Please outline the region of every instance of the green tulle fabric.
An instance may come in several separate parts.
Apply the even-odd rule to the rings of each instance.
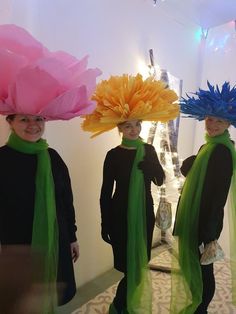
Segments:
[[[58,259],[58,227],[56,213],[56,209],[54,187],[54,183],[52,174],[50,157],[48,151],[48,145],[45,140],[41,139],[37,142],[28,142],[21,139],[13,132],[12,132],[7,143],[8,146],[20,152],[28,154],[37,154],[36,187],[35,195],[34,214],[32,237],[32,249],[41,254],[44,262],[44,268],[43,288],[44,288],[41,314],[54,314],[57,304],[56,284]]]
[[[108,314],[129,314],[129,312],[125,309],[121,310],[123,311],[118,311],[115,307],[113,303],[112,303],[109,308]]]
[[[233,175],[231,183],[231,189],[236,187],[236,154],[234,146],[230,138],[228,129],[223,134],[215,137],[209,137],[206,133],[206,143],[202,148],[198,154],[187,176],[184,184],[179,202],[175,225],[175,230],[176,240],[173,247],[172,269],[180,269],[177,272],[173,271],[171,278],[171,298],[170,313],[177,314],[193,314],[202,300],[202,292],[203,288],[202,284],[201,271],[199,260],[198,241],[198,219],[202,190],[209,159],[213,151],[217,144],[223,144],[229,148],[232,154],[233,166]],[[236,204],[235,193],[230,193],[234,199],[230,210],[232,216],[230,232],[231,238],[231,257],[233,289],[236,292],[236,253],[235,244],[236,234],[235,230],[236,214]],[[234,303],[236,294],[233,292]]]
[[[128,209],[128,230],[127,232],[128,236],[127,251],[127,309],[129,314],[145,313],[151,313],[152,303],[151,295],[152,295],[150,274],[148,268],[147,246],[146,221],[145,187],[143,173],[138,167],[138,163],[143,160],[145,152],[144,143],[141,139],[134,140],[122,139],[122,145],[124,146],[136,148],[136,153],[131,172],[129,188]]]

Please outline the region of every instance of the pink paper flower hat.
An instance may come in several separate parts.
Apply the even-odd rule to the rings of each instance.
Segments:
[[[96,78],[102,73],[98,68],[93,69],[87,68],[88,56],[86,56],[80,60],[66,52],[62,51],[51,52],[23,28],[12,24],[0,25],[0,67],[1,71],[0,80],[0,114],[4,115],[17,114],[27,114],[43,116],[47,120],[68,120],[74,117],[91,113],[94,109],[95,105],[91,98],[96,86]]]

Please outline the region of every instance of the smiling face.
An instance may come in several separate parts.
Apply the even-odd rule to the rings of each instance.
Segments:
[[[228,128],[230,124],[228,121],[220,118],[209,116],[205,118],[205,128],[207,133],[210,137],[214,137],[223,134],[226,129],[228,129]]]
[[[119,131],[123,134],[123,138],[129,139],[130,140],[134,140],[138,139],[141,131],[141,121],[139,120],[130,120],[132,121],[127,121],[120,124],[118,126]]]
[[[7,118],[12,130],[22,139],[29,142],[37,142],[41,137],[44,132],[45,126],[45,120],[44,118],[40,116],[28,115],[17,114],[15,115],[9,117],[11,118]]]

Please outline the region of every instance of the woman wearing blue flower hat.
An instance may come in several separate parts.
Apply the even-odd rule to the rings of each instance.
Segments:
[[[186,178],[179,201],[175,222],[174,233],[176,240],[176,250],[178,250],[178,262],[181,272],[172,275],[171,313],[207,313],[207,309],[215,293],[215,283],[213,262],[223,257],[223,253],[217,241],[220,236],[223,227],[224,207],[229,193],[236,185],[236,152],[228,131],[230,125],[236,126],[236,86],[231,89],[228,82],[224,82],[221,91],[218,86],[214,87],[208,82],[209,91],[200,89],[194,94],[198,97],[191,97],[183,98],[181,104],[181,113],[199,120],[205,120],[206,133],[205,137],[206,143],[201,146],[197,155],[187,158],[183,163],[181,170]],[[235,220],[235,196],[230,192],[231,208],[229,221],[233,222],[230,226],[230,236],[231,248],[230,257],[232,263],[235,259],[235,250],[233,243],[235,236],[235,229],[233,224]],[[235,291],[235,267],[231,262],[232,282],[233,292]],[[233,293],[233,303],[235,303],[235,297]],[[173,260],[173,267],[177,263]]]

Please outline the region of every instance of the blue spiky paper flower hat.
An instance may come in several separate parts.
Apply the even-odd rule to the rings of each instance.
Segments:
[[[231,90],[229,82],[225,82],[222,86],[221,92],[217,84],[216,88],[207,81],[207,83],[209,90],[204,90],[200,89],[193,94],[197,96],[197,98],[188,96],[187,94],[187,98],[182,98],[180,102],[180,112],[188,116],[196,119],[200,121],[204,119],[208,116],[212,116],[227,120],[236,128],[236,85]]]

